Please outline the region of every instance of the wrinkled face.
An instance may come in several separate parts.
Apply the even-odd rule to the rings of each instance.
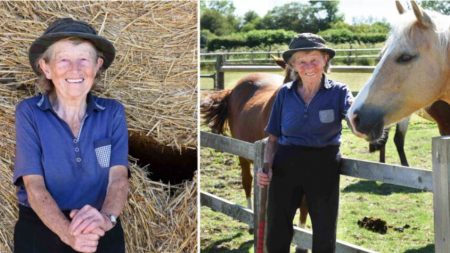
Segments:
[[[324,71],[324,68],[328,60],[328,54],[322,52],[317,50],[312,51],[299,51],[292,55],[290,62],[290,64],[294,70],[298,73],[302,81],[307,82],[313,80],[321,79]]]
[[[61,99],[67,99],[71,100],[76,99],[83,99],[92,88],[97,73],[103,63],[103,59],[97,56],[96,50],[92,44],[88,42],[84,42],[65,40],[61,40],[54,43],[48,50],[49,59],[39,59],[39,65],[47,79],[52,80],[57,97]]]
[[[383,127],[399,121],[419,109],[427,106],[438,99],[446,82],[445,70],[447,66],[446,53],[438,46],[439,40],[433,29],[428,29],[416,23],[410,23],[401,31],[394,31],[388,40],[381,59],[369,81],[362,88],[348,112],[347,117],[355,134],[370,141],[380,137]]]

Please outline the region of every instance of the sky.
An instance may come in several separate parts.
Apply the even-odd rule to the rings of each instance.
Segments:
[[[340,12],[344,14],[345,20],[348,23],[353,23],[354,20],[361,20],[370,16],[377,20],[382,20],[383,18],[388,22],[392,22],[398,14],[396,9],[394,0],[340,0],[339,8]],[[251,9],[257,12],[260,16],[264,16],[269,10],[276,6],[282,5],[291,2],[295,2],[292,0],[232,0],[234,5],[236,8],[235,14],[241,16]],[[401,2],[406,6],[406,1]],[[306,2],[305,0],[301,2]]]

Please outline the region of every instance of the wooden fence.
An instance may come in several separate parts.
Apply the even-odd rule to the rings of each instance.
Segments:
[[[434,137],[432,141],[432,162],[433,172],[426,170],[359,160],[343,158],[341,174],[363,179],[371,180],[433,192],[435,243],[435,253],[450,253],[450,137]],[[201,146],[211,148],[243,157],[254,161],[254,174],[257,168],[263,166],[263,156],[265,145],[265,140],[250,143],[224,136],[201,131]],[[201,204],[209,207],[248,224],[254,223],[255,228],[254,237],[255,248],[256,250],[257,220],[257,213],[205,192],[201,192]],[[293,243],[308,248],[312,248],[312,237],[310,231],[294,227]],[[336,246],[336,253],[356,253],[375,252],[338,240]],[[259,209],[259,189],[254,181],[254,211]]]
[[[225,72],[231,71],[240,72],[253,72],[276,71],[280,71],[281,67],[274,65],[242,65],[230,63],[226,58],[226,55],[222,54],[218,54],[216,57],[215,66],[215,73],[210,74],[206,75],[201,75],[202,78],[213,78],[215,90],[220,90],[224,89],[225,77]],[[374,66],[334,66],[332,65],[330,70],[333,72],[351,72],[368,73],[372,73],[375,68]]]

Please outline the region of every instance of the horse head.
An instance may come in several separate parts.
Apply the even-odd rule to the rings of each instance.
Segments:
[[[399,121],[420,109],[429,105],[439,99],[450,102],[450,65],[449,54],[450,50],[449,37],[450,17],[434,12],[422,10],[415,1],[411,1],[412,11],[406,11],[397,0],[397,8],[400,14],[398,22],[393,27],[382,51],[380,60],[371,77],[360,91],[348,112],[347,117],[353,132],[357,135],[370,141],[379,138],[384,127]]]

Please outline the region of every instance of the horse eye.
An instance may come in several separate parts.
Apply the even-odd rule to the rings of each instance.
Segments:
[[[397,63],[407,63],[411,61],[412,60],[418,56],[416,55],[403,54],[399,56],[396,60]]]

